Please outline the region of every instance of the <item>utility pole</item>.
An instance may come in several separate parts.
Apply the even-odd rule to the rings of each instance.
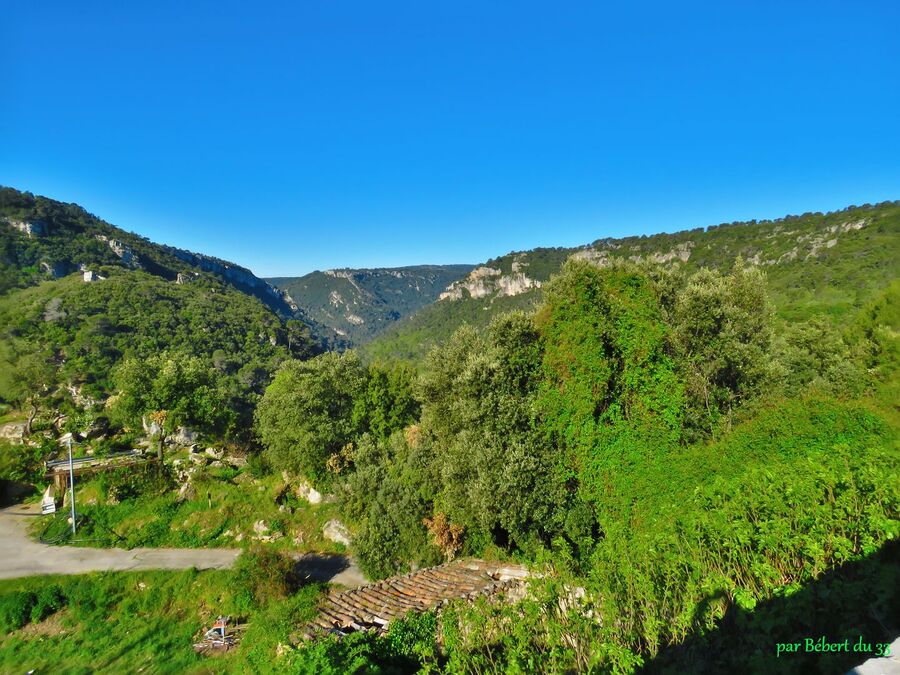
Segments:
[[[74,478],[73,466],[72,447],[72,439],[71,435],[67,441],[69,462],[70,486],[71,527],[73,538],[76,532],[76,521],[75,501]]]

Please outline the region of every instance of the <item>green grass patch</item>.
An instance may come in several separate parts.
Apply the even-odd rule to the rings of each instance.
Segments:
[[[341,552],[345,548],[323,538],[322,528],[327,521],[337,517],[336,505],[323,503],[314,506],[294,496],[281,477],[273,474],[254,479],[249,469],[207,468],[203,475],[196,477],[189,498],[179,501],[177,489],[152,490],[116,502],[103,475],[80,484],[76,480],[78,513],[84,518],[76,545],[100,547],[176,547],[180,548],[241,547],[252,543],[257,535],[253,528],[257,521],[263,520],[274,539],[265,544],[277,550],[288,549],[296,551],[327,553]],[[65,536],[65,517],[61,514],[51,526],[45,518],[36,524],[35,536],[44,531],[44,539],[55,539],[55,535]]]
[[[127,672],[159,673],[272,672],[277,643],[285,642],[298,623],[311,619],[321,588],[317,585],[304,586],[285,598],[269,598],[267,604],[248,602],[246,584],[237,571],[187,571],[172,572],[106,573],[64,577],[33,577],[0,583],[0,672],[122,673]],[[196,655],[191,646],[221,613],[250,623],[244,640],[237,650],[213,659]]]

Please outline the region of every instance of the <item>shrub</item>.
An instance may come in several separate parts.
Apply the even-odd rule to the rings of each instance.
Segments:
[[[272,602],[286,598],[297,587],[297,578],[295,572],[295,561],[286,553],[258,546],[245,552],[238,558],[233,574],[234,583],[239,605],[246,611],[266,606]]]
[[[166,467],[155,463],[149,463],[140,465],[122,468],[101,475],[100,480],[101,490],[109,497],[118,502],[146,495],[160,495],[172,486],[172,479]]]
[[[29,591],[15,591],[0,595],[0,631],[7,633],[17,630],[27,624],[36,602],[36,595]]]
[[[31,609],[30,618],[33,623],[38,623],[55,613],[64,607],[66,603],[66,599],[60,586],[54,584],[42,586],[36,593],[35,604]]]
[[[262,453],[253,453],[248,456],[248,462],[247,467],[251,476],[256,479],[261,479],[270,474],[271,472],[271,468]]]

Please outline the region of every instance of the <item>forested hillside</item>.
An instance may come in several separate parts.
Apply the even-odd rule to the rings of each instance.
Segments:
[[[510,254],[489,261],[452,285],[439,301],[396,323],[363,349],[374,358],[421,358],[431,346],[445,340],[463,323],[485,327],[495,315],[511,309],[534,307],[541,297],[540,286],[571,257],[587,259],[603,266],[615,260],[644,261],[667,268],[691,271],[703,268],[728,269],[738,257],[765,271],[778,317],[801,320],[818,313],[838,321],[846,319],[899,275],[900,263],[896,252],[900,246],[900,203],[887,202],[872,206],[851,207],[831,214],[813,213],[766,221],[737,222],[675,233],[617,239],[601,239],[578,249],[540,249]]]
[[[77,204],[68,204],[6,187],[0,187],[0,292],[32,285],[46,279],[56,279],[76,272],[95,271],[97,265],[110,265],[129,270],[142,270],[153,276],[180,284],[187,284],[199,278],[205,278],[237,290],[257,299],[282,318],[298,320],[307,325],[318,342],[325,348],[345,344],[332,330],[306,317],[289,295],[267,283],[245,268],[210,256],[154,243],[139,235],[122,230],[96,217]]]
[[[306,315],[321,324],[327,326],[354,345],[364,344],[395,322],[411,314],[435,300],[448,285],[464,276],[472,269],[473,265],[422,265],[400,268],[319,270],[301,277],[267,278],[269,283],[287,292]]]
[[[78,206],[3,188],[0,198],[0,401],[27,413],[28,432],[35,421],[44,427],[62,412],[72,413],[95,401],[101,404],[121,388],[152,388],[151,382],[116,382],[132,373],[128,364],[155,364],[159,397],[120,422],[141,428],[142,417],[154,411],[170,411],[167,427],[188,426],[243,443],[248,441],[254,404],[278,364],[286,358],[307,358],[319,350],[306,323],[296,320],[289,298],[242,268],[212,258],[155,244],[101,221]]]
[[[418,373],[380,384],[352,352],[325,355],[280,369],[256,410],[259,433],[272,465],[300,473],[337,496],[363,570],[378,578],[461,556],[518,558],[542,573],[519,602],[451,606],[404,652],[418,667],[456,672],[632,672],[641,666],[681,672],[844,672],[858,656],[808,653],[774,663],[773,644],[800,640],[807,635],[892,637],[872,616],[887,624],[900,619],[887,550],[900,534],[897,395],[900,360],[900,287],[876,261],[869,269],[880,281],[843,289],[842,298],[868,298],[856,312],[825,295],[819,303],[785,303],[778,318],[772,298],[791,294],[790,284],[771,294],[761,265],[742,260],[722,269],[671,267],[649,262],[583,257],[568,261],[545,285],[536,311],[499,314],[482,331],[465,325],[418,364]],[[388,666],[397,653],[391,634],[320,642],[291,652],[284,664],[306,671]],[[822,605],[809,606],[817,583],[832,588]],[[738,651],[714,634],[740,635]],[[829,582],[825,575],[847,575],[854,583]],[[844,283],[857,275],[835,263]],[[857,260],[879,256],[859,245]],[[830,310],[845,319],[837,325],[826,317]],[[760,608],[781,604],[777,616]],[[688,646],[707,635],[706,648]],[[872,233],[885,235],[873,216]]]

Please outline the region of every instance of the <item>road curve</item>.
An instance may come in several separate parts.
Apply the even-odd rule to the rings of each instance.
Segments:
[[[34,541],[28,536],[27,529],[34,519],[40,516],[40,505],[17,505],[0,510],[0,579],[6,579],[36,575],[61,574],[78,574],[97,571],[122,571],[164,569],[176,570],[192,568],[203,569],[222,569],[231,567],[240,553],[240,549],[195,549],[137,548],[129,550],[116,548],[104,549],[68,546],[51,546]]]

